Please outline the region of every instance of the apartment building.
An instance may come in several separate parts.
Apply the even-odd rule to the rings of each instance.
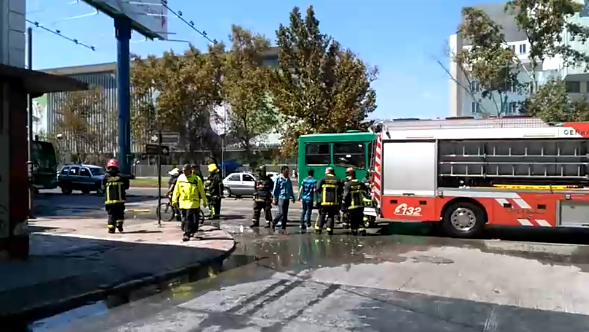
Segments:
[[[507,115],[516,115],[520,113],[520,105],[533,91],[518,91],[512,90],[506,93],[502,102],[498,92],[486,98],[482,97],[480,86],[476,80],[467,79],[466,75],[453,59],[453,55],[460,51],[469,47],[469,42],[457,34],[453,34],[449,39],[450,62],[449,69],[452,76],[450,80],[450,116],[473,116],[477,117],[484,113],[492,115],[502,114]],[[530,46],[524,33],[520,31],[513,17],[504,11],[505,2],[478,5],[473,7],[481,9],[494,21],[502,26],[507,46],[512,48],[522,64],[523,68],[519,68],[518,79],[522,84],[531,83],[532,79],[529,57]],[[546,59],[536,73],[538,84],[542,84],[552,77],[560,77],[566,81],[567,90],[573,99],[589,94],[589,74],[584,72],[584,68],[572,68],[564,66],[562,59],[557,58]],[[572,41],[567,36],[567,32],[563,31],[565,42],[578,50],[589,53],[589,45],[576,41]],[[589,26],[589,19],[584,12],[576,15],[570,20],[576,23]],[[585,0],[575,0],[583,3]]]

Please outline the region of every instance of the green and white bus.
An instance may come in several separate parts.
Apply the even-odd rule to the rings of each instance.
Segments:
[[[32,160],[34,164],[33,171],[33,186],[37,189],[53,189],[57,187],[57,163],[55,150],[52,143],[44,141],[34,141],[32,147]]]
[[[369,132],[363,132],[355,130],[344,133],[314,134],[299,136],[298,164],[299,186],[306,176],[309,169],[315,169],[315,178],[319,179],[325,176],[325,169],[333,166],[336,176],[342,179],[346,176],[345,173],[348,168],[352,167],[356,169],[358,179],[363,180],[366,176],[366,171],[370,169],[373,151],[376,138],[376,134]]]

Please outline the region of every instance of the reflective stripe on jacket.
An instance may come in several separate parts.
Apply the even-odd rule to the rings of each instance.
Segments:
[[[350,210],[355,209],[364,208],[363,199],[364,198],[365,186],[362,182],[360,182],[356,179],[352,179],[344,184],[343,203],[344,207]]]
[[[173,203],[178,203],[178,207],[181,209],[196,209],[200,208],[201,199],[206,207],[207,202],[202,181],[198,176],[194,175],[187,176],[183,174],[179,176],[174,189],[172,200]]]

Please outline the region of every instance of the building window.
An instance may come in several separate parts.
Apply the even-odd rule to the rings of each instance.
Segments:
[[[305,146],[305,161],[307,165],[329,165],[331,162],[330,147],[328,143],[307,143]]]
[[[472,114],[476,114],[480,113],[480,103],[479,103],[475,101],[471,103],[471,112]]]
[[[517,109],[518,103],[516,102],[509,102],[508,106],[506,110],[506,114],[515,114],[517,113]]]
[[[519,47],[519,53],[522,54],[526,54],[526,44],[520,44]]]
[[[333,155],[334,155],[334,163],[339,166],[347,167],[352,166],[361,169],[365,169],[365,157],[364,144],[361,142],[346,142],[344,143],[335,143]]]
[[[470,88],[471,92],[479,92],[480,90],[479,82],[475,80],[474,80],[470,82]]]
[[[515,45],[510,45],[511,50],[515,53]]]
[[[566,91],[569,93],[580,93],[580,82],[578,81],[566,81]]]

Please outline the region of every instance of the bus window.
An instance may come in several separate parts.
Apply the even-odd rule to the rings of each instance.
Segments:
[[[305,163],[308,165],[329,165],[331,162],[329,144],[327,143],[306,143],[305,146]]]
[[[368,168],[373,167],[373,153],[374,143],[372,142],[368,142],[367,144],[368,162]]]
[[[346,142],[342,143],[334,143],[334,163],[339,166],[346,167],[350,167],[350,166],[361,169],[365,169],[365,148],[363,142]]]

